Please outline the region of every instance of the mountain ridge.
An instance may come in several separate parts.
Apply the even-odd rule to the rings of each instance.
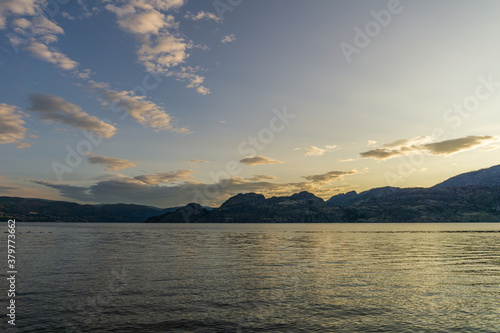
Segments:
[[[452,177],[430,188],[402,188],[386,186],[372,189],[359,193],[352,191],[335,195],[325,201],[311,193],[305,191],[287,196],[265,198],[262,194],[252,193],[240,193],[228,199],[217,208],[203,207],[195,202],[182,207],[173,207],[162,209],[156,207],[123,203],[91,205],[64,201],[13,197],[0,197],[0,220],[15,219],[19,221],[38,222],[201,222],[246,223],[256,222],[267,223],[295,222],[299,223],[364,222],[453,222],[500,221],[500,184],[500,165],[465,173]]]

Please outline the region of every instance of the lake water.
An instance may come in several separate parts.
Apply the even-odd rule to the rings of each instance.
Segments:
[[[5,313],[7,284],[3,278],[1,286],[2,330],[15,332],[500,332],[500,224],[163,224],[51,224],[17,223],[17,253],[16,328],[10,330]],[[6,253],[6,234],[2,232],[1,247]],[[2,259],[1,266],[5,275],[6,260]]]

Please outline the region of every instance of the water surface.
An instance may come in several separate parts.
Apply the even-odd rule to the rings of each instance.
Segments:
[[[18,254],[17,332],[500,332],[500,224],[175,224],[50,224],[18,223]],[[1,247],[6,249],[6,234],[2,234]],[[4,280],[0,286],[5,290],[7,286]]]

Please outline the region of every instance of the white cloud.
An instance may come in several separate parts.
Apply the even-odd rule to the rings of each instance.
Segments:
[[[23,148],[30,144],[19,142],[25,139],[27,129],[24,126],[25,122],[22,115],[19,111],[16,106],[6,105],[8,104],[0,103],[0,144],[17,143],[17,148]]]
[[[325,145],[325,148],[321,148],[314,146],[309,146],[306,150],[305,156],[321,156],[325,154],[327,152],[335,150],[338,147],[335,145]]]
[[[222,44],[233,42],[237,40],[236,36],[234,35],[236,34],[229,34],[231,35],[227,35],[222,38],[221,43],[224,43]]]
[[[111,157],[92,155],[87,156],[87,158],[91,164],[101,164],[106,166],[106,170],[111,171],[117,171],[133,167],[135,167],[137,164],[125,159],[120,159]]]
[[[0,26],[3,14],[10,12],[22,15],[33,15],[30,19],[24,18],[16,18],[12,20],[12,25],[13,33],[8,35],[10,42],[15,46],[27,50],[34,56],[42,60],[53,64],[57,67],[66,70],[75,70],[79,64],[54,47],[48,45],[58,41],[58,35],[64,34],[64,30],[53,21],[48,19],[43,15],[35,15],[36,12],[41,12],[40,1],[30,1],[22,0],[17,5],[12,6],[13,1],[9,1],[3,2],[0,6],[3,6],[4,10],[0,9]],[[11,8],[17,8],[14,12]],[[5,26],[5,15],[4,18],[4,28]]]
[[[34,15],[40,9],[39,5],[40,1],[36,0],[2,0],[0,3],[0,29],[4,29],[6,26],[7,19],[9,15]]]
[[[79,64],[54,48],[50,48],[46,45],[40,42],[32,40],[31,42],[27,44],[24,48],[29,51],[35,56],[43,60],[53,64],[60,68],[67,70],[75,69]]]
[[[201,94],[204,95],[210,94],[211,93],[209,89],[203,86],[198,86],[200,87],[197,87],[196,91]]]
[[[115,110],[126,113],[139,123],[145,126],[149,126],[158,130],[169,130],[182,133],[187,133],[190,131],[185,128],[179,128],[175,126],[173,118],[165,111],[163,107],[157,105],[151,101],[145,100],[143,96],[134,96],[132,91],[117,91],[107,88],[106,84],[90,81],[92,91],[100,92],[102,104],[109,107],[110,106]]]
[[[179,70],[174,69],[178,66],[185,64],[189,56],[188,49],[195,48],[207,49],[209,47],[197,45],[190,41],[186,40],[178,30],[179,25],[173,15],[166,15],[162,12],[182,6],[186,2],[178,0],[167,1],[139,0],[123,0],[116,4],[108,4],[105,8],[116,15],[120,28],[134,35],[139,43],[137,54],[139,62],[150,72],[159,73],[174,77],[180,81],[188,81],[187,87],[196,88],[197,92],[204,95],[209,94],[210,90],[202,85],[204,78],[196,74],[198,68],[184,67]],[[203,12],[192,17],[210,18],[210,13]]]
[[[108,4],[105,8],[114,13],[117,17],[119,26],[126,31],[135,34],[159,34],[160,29],[175,26],[174,19],[172,16],[166,16],[157,10],[152,8],[146,11],[139,11],[132,5],[126,5],[122,7],[118,7],[112,4]]]
[[[188,11],[185,15],[184,18],[195,21],[198,21],[203,19],[208,20],[212,20],[218,23],[222,22],[221,18],[216,15],[213,13],[209,12],[201,11],[195,14],[192,13]]]
[[[36,93],[29,95],[30,106],[26,109],[28,110],[37,113],[42,120],[67,125],[92,132],[97,135],[101,135],[106,138],[110,138],[115,134],[117,130],[114,126],[107,123],[94,116],[92,116],[81,110],[81,107],[66,101],[62,98],[48,94]]]

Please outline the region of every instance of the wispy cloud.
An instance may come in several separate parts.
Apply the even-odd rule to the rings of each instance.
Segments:
[[[234,33],[233,34],[227,35],[222,38],[221,43],[225,44],[228,43],[236,41],[237,39]]]
[[[162,12],[177,9],[184,5],[185,1],[177,0],[160,1],[156,0],[123,0],[112,4],[107,4],[105,8],[116,15],[119,27],[125,31],[135,36],[139,44],[137,54],[140,64],[141,62],[148,72],[163,73],[169,76],[173,76],[178,80],[190,82],[187,87],[195,88],[197,92],[204,95],[209,94],[210,90],[201,84],[205,78],[192,72],[193,67],[184,67],[180,69],[172,70],[186,62],[189,57],[188,49],[194,48],[198,46],[188,40],[178,31],[179,25],[172,14],[167,15]],[[210,17],[209,13],[203,12],[199,19]]]
[[[268,175],[256,175],[254,176],[248,179],[248,180],[256,182],[264,181],[269,180],[273,180],[278,178],[276,176]]]
[[[212,20],[218,23],[222,22],[221,18],[216,15],[213,13],[209,12],[201,11],[195,14],[189,11],[185,14],[184,18],[195,21],[204,20]]]
[[[90,81],[90,89],[95,92],[99,93],[101,97],[101,103],[106,107],[112,107],[120,112],[124,112],[131,116],[135,120],[142,125],[151,127],[158,130],[169,130],[181,133],[188,133],[189,129],[183,128],[175,127],[173,118],[166,112],[164,108],[152,102],[147,100],[142,96],[135,96],[132,91],[118,91],[110,89],[106,84]]]
[[[145,184],[154,185],[165,183],[170,183],[178,181],[185,181],[193,178],[192,173],[193,175],[193,170],[178,170],[174,171],[159,173],[142,175],[134,177],[134,179],[138,180]]]
[[[94,116],[92,116],[83,111],[80,107],[72,103],[66,101],[62,98],[48,94],[36,93],[29,95],[30,104],[27,110],[37,113],[41,120],[67,125],[91,132],[97,135],[101,135],[106,138],[109,138],[116,134],[117,129],[112,125],[105,122]]]
[[[117,171],[133,167],[135,167],[137,164],[125,159],[121,159],[110,157],[94,155],[90,155],[86,157],[91,164],[101,164],[106,166],[106,170],[111,171]]]
[[[11,15],[34,15],[40,9],[39,5],[40,1],[36,0],[4,0],[0,2],[0,29],[6,28],[7,18]]]
[[[197,166],[199,164],[203,164],[210,163],[209,161],[197,159],[192,159],[187,161],[191,168],[192,167]]]
[[[251,165],[271,164],[279,164],[284,162],[280,161],[270,158],[263,156],[255,156],[253,157],[246,157],[240,160],[240,163]]]
[[[10,27],[13,32],[7,35],[13,46],[26,50],[36,57],[42,60],[53,64],[58,68],[65,70],[73,70],[77,72],[78,62],[72,59],[51,45],[59,40],[59,35],[64,35],[64,30],[55,22],[49,19],[44,15],[39,15],[36,13],[42,13],[42,8],[45,4],[45,1],[29,0],[9,0],[0,2],[0,29],[6,29],[7,17],[12,15],[14,18],[11,22]]]
[[[305,156],[321,156],[325,154],[327,152],[335,150],[338,147],[335,145],[325,145],[324,148],[322,148],[314,146],[310,146],[306,148],[306,151]]]
[[[22,148],[27,147],[28,143],[21,143],[20,141],[24,140],[26,135],[27,130],[24,126],[25,124],[22,113],[18,110],[16,106],[6,105],[8,104],[0,103],[0,144],[17,143],[17,148]]]
[[[317,183],[323,184],[327,182],[334,181],[339,181],[343,180],[343,177],[347,175],[351,175],[359,173],[357,170],[354,169],[350,171],[330,171],[324,174],[305,176],[303,178],[312,182]]]
[[[473,149],[479,147],[483,147],[486,145],[500,141],[500,139],[492,136],[467,136],[461,138],[442,141],[440,142],[432,142],[432,137],[418,137],[411,139],[402,139],[388,144],[384,144],[382,148],[374,149],[366,152],[360,153],[360,156],[364,158],[371,158],[379,160],[384,160],[399,156],[418,153],[422,153],[436,155],[448,155]]]

